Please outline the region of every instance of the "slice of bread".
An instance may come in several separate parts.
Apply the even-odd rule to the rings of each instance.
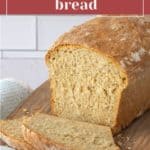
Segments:
[[[115,145],[110,128],[108,127],[102,126],[86,123],[81,122],[73,121],[44,114],[38,114],[30,118],[25,119],[23,122],[23,131],[24,139],[29,142],[35,147],[40,150],[46,150],[50,149],[59,150],[118,150],[119,148]]]
[[[12,147],[18,150],[34,150],[34,148],[23,139],[22,128],[21,129],[22,123],[22,119],[16,119],[14,120],[1,120],[0,123],[0,139],[3,141],[11,147]]]
[[[68,32],[61,36],[49,50],[46,56],[46,61],[50,75],[50,81],[51,97],[50,101],[51,109],[51,114],[70,119],[81,121],[85,121],[102,125],[106,125],[112,128],[113,133],[116,133],[127,125],[137,117],[150,108],[150,40],[150,16],[140,17],[110,17],[97,17],[83,24],[73,28],[70,32]]]

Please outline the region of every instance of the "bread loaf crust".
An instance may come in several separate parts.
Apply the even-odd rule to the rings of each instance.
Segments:
[[[116,66],[124,72],[125,77],[127,84],[126,88],[123,91],[119,98],[119,104],[116,108],[116,111],[118,111],[118,114],[116,118],[116,123],[112,129],[115,134],[122,128],[126,126],[134,119],[142,114],[146,110],[150,109],[150,91],[149,93],[150,85],[150,15],[145,17],[97,17],[79,26],[75,27],[70,31],[61,36],[49,50],[46,56],[46,62],[49,67],[49,60],[56,52],[57,54],[58,47],[65,46],[70,46],[74,47],[78,46],[87,48],[91,50],[95,51],[99,54],[104,56],[109,59],[111,59]],[[55,114],[53,107],[53,101],[51,104],[52,114]],[[52,92],[51,97],[53,99],[55,99],[55,96]]]
[[[147,17],[97,17],[81,25],[74,27],[71,31],[67,32],[58,38],[58,40],[50,48],[46,56],[46,61],[47,63],[47,58],[52,54],[52,50],[56,49],[57,46],[64,45],[79,45],[83,47],[86,47],[92,50],[92,49],[104,54],[106,56],[114,59],[114,61],[118,62],[127,72],[128,70],[128,74],[132,73],[133,69],[139,65],[150,59],[150,16],[145,16]],[[138,52],[142,47],[143,49],[144,53],[140,60],[132,60],[131,56],[132,52],[134,53]],[[142,49],[141,52],[142,54]]]

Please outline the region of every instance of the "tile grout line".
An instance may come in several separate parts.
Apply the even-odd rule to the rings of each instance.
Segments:
[[[37,52],[33,49],[1,49],[1,51],[6,52]],[[47,50],[38,50],[38,52],[45,52]]]
[[[19,60],[29,60],[33,59],[38,60],[43,60],[43,57],[12,57],[14,58],[10,57],[5,57],[0,60],[14,60],[12,59]]]
[[[23,50],[25,51],[19,51],[5,50],[1,50],[0,56],[1,54],[1,59],[33,59],[31,58],[36,59],[43,59],[45,54],[45,51],[37,51],[33,50],[29,51]],[[25,55],[27,56],[23,56],[20,54],[25,53],[27,53]],[[16,53],[16,55],[14,54],[14,56],[12,57],[9,55],[13,55],[14,52],[15,53]],[[31,57],[30,54],[33,54]],[[38,56],[36,55],[38,52]]]
[[[36,45],[35,49],[36,47],[35,51],[38,51],[38,18],[36,14],[35,19],[35,35]]]
[[[1,59],[3,59],[3,51],[1,49]]]

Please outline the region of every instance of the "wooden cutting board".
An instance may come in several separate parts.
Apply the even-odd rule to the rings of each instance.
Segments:
[[[119,134],[114,137],[116,142],[124,150],[150,150],[150,111],[147,112],[139,118],[134,121],[130,126]],[[13,112],[8,116],[8,119],[12,119],[20,117],[24,115],[31,115],[37,112],[51,113],[50,112],[50,95],[49,82],[47,81],[44,83],[38,88]]]

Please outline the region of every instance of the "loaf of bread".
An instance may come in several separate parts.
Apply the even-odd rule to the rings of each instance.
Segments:
[[[18,150],[34,150],[34,149],[31,145],[24,141],[24,140],[22,132],[22,119],[16,119],[14,120],[1,120],[0,123],[0,139],[2,140],[11,147],[12,147]]]
[[[51,98],[50,102],[51,108],[51,114],[67,118],[72,119],[110,126],[115,134],[122,128],[127,126],[134,119],[150,108],[150,16],[145,17],[97,17],[83,24],[73,28],[70,32],[68,32],[61,36],[49,50],[46,56],[46,61],[50,75],[50,80]]]
[[[23,122],[23,131],[24,139],[28,142],[29,142],[38,150],[46,150],[50,149],[57,150],[119,150],[119,149],[115,144],[112,136],[111,129],[108,127],[90,124],[81,122],[73,121],[44,114],[38,114],[29,118],[25,119]]]

